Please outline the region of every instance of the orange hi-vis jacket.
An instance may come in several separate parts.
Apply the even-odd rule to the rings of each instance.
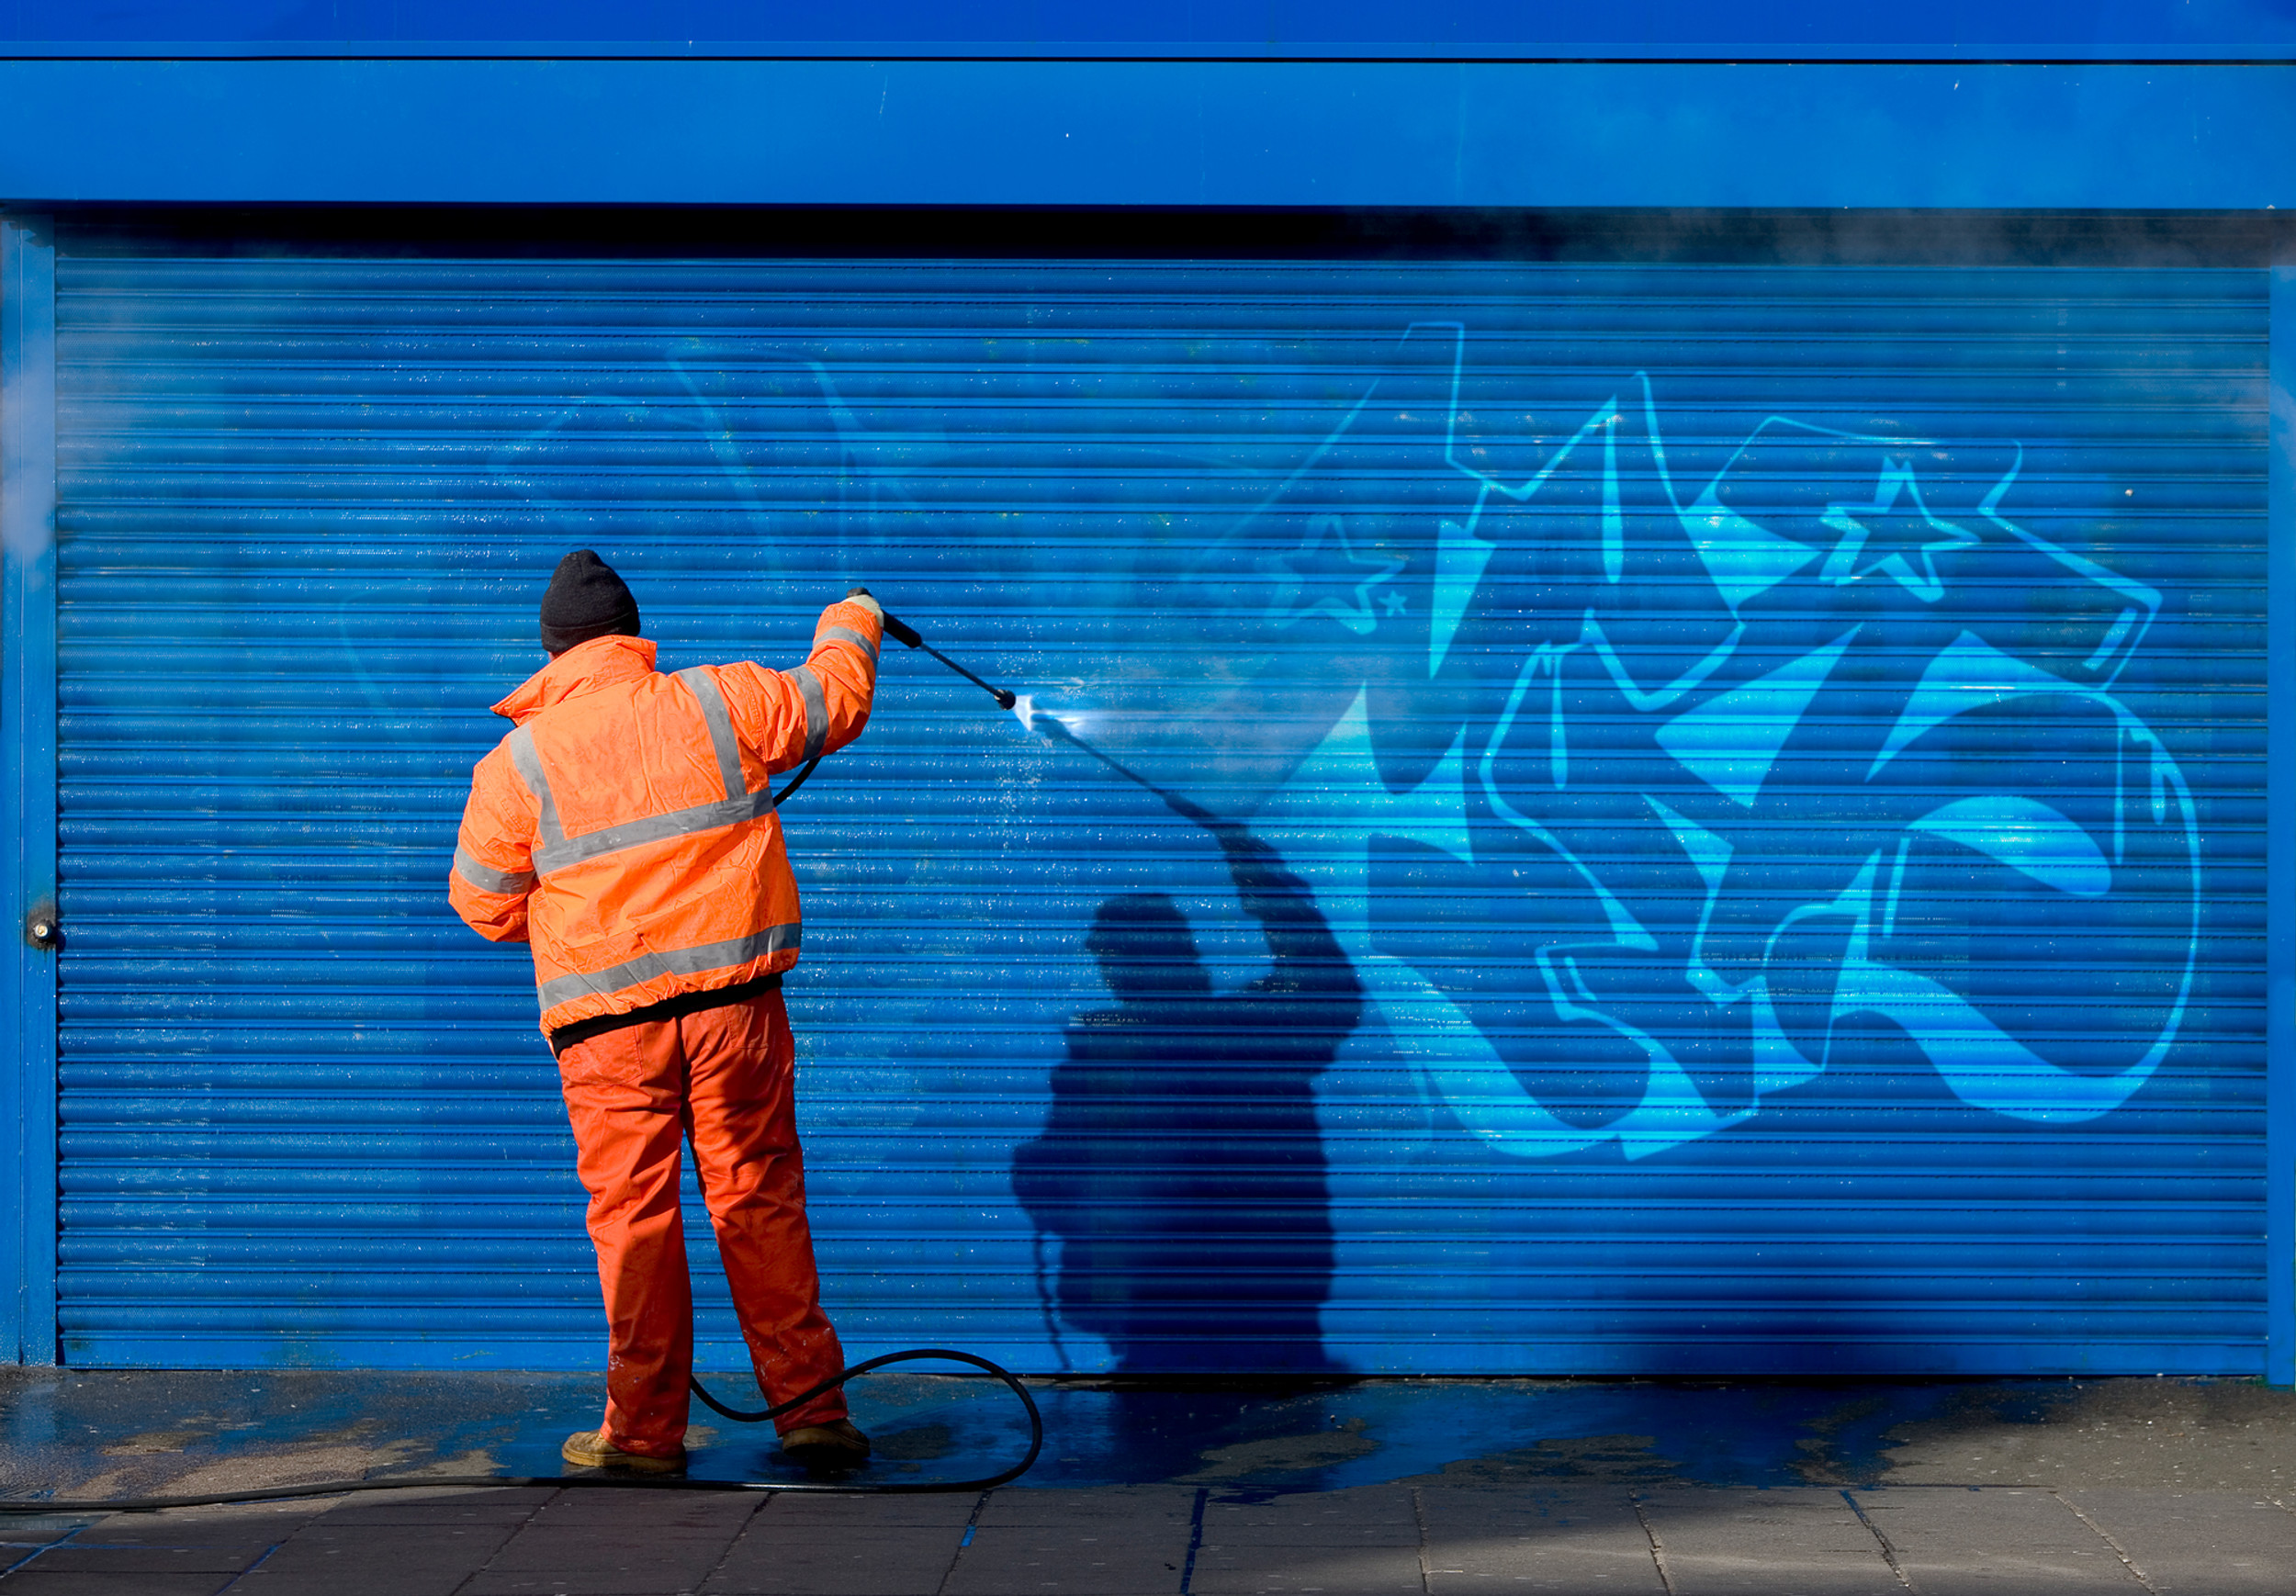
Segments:
[[[624,635],[595,638],[566,651],[493,708],[516,725],[475,768],[450,879],[450,899],[464,919],[490,940],[531,942],[544,1031],[750,981],[788,969],[799,959],[800,904],[771,795],[771,777],[851,742],[868,723],[882,624],[867,606],[844,601],[824,611],[806,665],[779,672],[748,662],[656,673],[654,642]]]

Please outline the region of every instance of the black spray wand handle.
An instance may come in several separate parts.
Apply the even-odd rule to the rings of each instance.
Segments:
[[[881,612],[884,632],[911,649],[922,649],[949,668],[991,694],[1002,709],[1012,710],[1017,702],[1016,695],[1010,691],[995,686],[924,642],[920,633],[888,612]]]

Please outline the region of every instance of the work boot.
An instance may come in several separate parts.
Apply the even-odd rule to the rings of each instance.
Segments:
[[[560,1451],[565,1461],[585,1467],[649,1474],[683,1474],[687,1466],[682,1447],[675,1457],[662,1458],[623,1451],[611,1444],[603,1431],[579,1432],[568,1437]]]
[[[792,1430],[781,1437],[782,1451],[812,1469],[827,1471],[856,1467],[869,1456],[872,1446],[866,1435],[847,1419],[839,1419],[825,1424],[804,1426]]]

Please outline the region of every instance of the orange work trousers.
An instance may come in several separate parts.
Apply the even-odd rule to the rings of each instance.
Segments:
[[[691,1287],[680,1202],[681,1144],[688,1139],[760,1388],[771,1404],[794,1395],[842,1368],[841,1346],[823,1310],[805,1201],[803,1166],[793,1112],[793,1043],[781,992],[772,991],[733,1004],[617,1028],[566,1047],[558,1061],[599,1264],[610,1337],[604,1433],[623,1451],[655,1456],[677,1456],[687,1427],[693,1335]],[[781,1432],[845,1417],[842,1390],[832,1390],[776,1422]]]

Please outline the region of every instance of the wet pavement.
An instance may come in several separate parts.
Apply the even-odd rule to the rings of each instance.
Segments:
[[[2275,1592],[2296,1590],[2296,1394],[2237,1381],[2114,1380],[1811,1383],[1700,1381],[1371,1380],[1288,1386],[1031,1381],[1048,1425],[1044,1460],[1020,1483],[994,1492],[893,1497],[436,1487],[146,1513],[18,1514],[0,1522],[0,1592],[332,1593],[893,1596],[971,1592],[1377,1592],[1500,1588],[1545,1592]],[[326,1481],[477,1475],[559,1477],[561,1438],[596,1422],[597,1380],[572,1376],[106,1372],[0,1370],[0,1494],[13,1500],[220,1492]],[[879,1444],[859,1483],[922,1484],[992,1473],[1023,1450],[1026,1423],[1008,1391],[984,1378],[893,1374],[855,1382],[855,1415]],[[718,1422],[692,1434],[695,1478],[772,1487],[806,1481],[758,1431]]]

